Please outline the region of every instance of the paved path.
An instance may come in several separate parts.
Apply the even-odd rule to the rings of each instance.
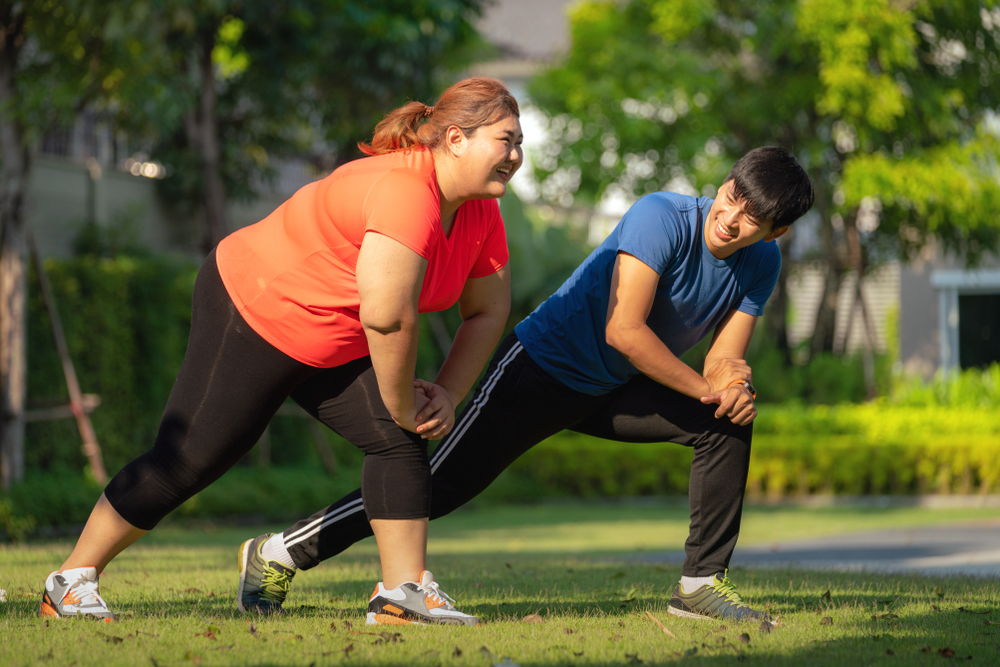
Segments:
[[[792,566],[821,569],[882,572],[913,572],[925,574],[960,574],[994,578],[1000,578],[1000,521],[991,520],[956,526],[927,527],[859,532],[812,539],[778,542],[767,545],[737,546],[731,566],[773,567]],[[666,552],[643,559],[679,562],[683,560],[683,553]]]

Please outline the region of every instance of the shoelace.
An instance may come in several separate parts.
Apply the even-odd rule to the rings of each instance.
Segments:
[[[264,566],[263,571],[260,596],[269,602],[282,603],[290,588],[291,582],[291,577],[288,573],[269,566]]]
[[[734,585],[728,577],[728,570],[725,570],[723,579],[719,581],[711,586],[715,591],[732,603],[739,606],[747,606],[736,589]]]
[[[418,586],[421,591],[444,603],[453,608],[453,604],[455,600],[441,590],[438,583],[435,581],[431,581],[428,585]]]
[[[107,608],[99,593],[99,586],[97,580],[91,580],[81,577],[75,582],[71,584],[67,594],[71,594],[75,596],[78,601],[78,606],[86,606],[99,605],[103,610]]]

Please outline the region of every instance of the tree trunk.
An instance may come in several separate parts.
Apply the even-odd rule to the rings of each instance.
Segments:
[[[206,253],[216,246],[229,232],[226,217],[226,194],[221,172],[221,147],[218,135],[216,111],[217,96],[214,67],[212,61],[212,53],[215,43],[216,30],[202,32],[199,54],[199,63],[201,86],[199,117],[199,149],[202,159],[202,165],[205,182]]]
[[[825,255],[825,270],[823,292],[817,309],[810,347],[810,358],[820,353],[833,351],[836,320],[837,301],[843,277],[843,262],[830,219],[829,202],[826,191],[824,173],[813,173],[812,181],[816,192],[816,202],[821,221],[820,235],[822,248]]]
[[[877,395],[877,385],[875,377],[874,358],[873,354],[877,344],[874,327],[864,297],[862,289],[862,283],[867,271],[868,264],[865,252],[857,227],[857,216],[858,210],[854,208],[845,224],[845,234],[847,242],[850,262],[857,275],[854,304],[852,306],[852,317],[855,306],[860,308],[865,334],[865,344],[862,351],[862,358],[867,398],[872,401]],[[845,335],[850,336],[850,327]]]
[[[791,351],[787,332],[788,298],[787,283],[791,267],[791,263],[788,253],[791,243],[791,234],[785,234],[776,241],[782,254],[782,264],[777,283],[767,306],[765,322],[767,329],[767,335],[781,355],[785,365],[791,365],[792,361]]]
[[[27,238],[24,223],[24,203],[31,162],[23,126],[5,110],[16,98],[16,60],[22,41],[23,16],[6,4],[0,11],[0,126],[0,242],[0,486],[6,490],[12,482],[23,480],[24,470],[24,411],[26,396],[26,328]]]

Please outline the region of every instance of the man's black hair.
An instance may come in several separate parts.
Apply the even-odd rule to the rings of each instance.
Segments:
[[[775,146],[754,148],[737,161],[724,182],[733,181],[733,194],[736,199],[745,202],[747,214],[758,221],[773,220],[773,230],[785,227],[793,223],[813,206],[814,194],[811,182],[805,171],[794,157],[782,148]]]

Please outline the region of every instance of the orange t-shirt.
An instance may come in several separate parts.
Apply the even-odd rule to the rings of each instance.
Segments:
[[[359,320],[359,301],[355,271],[360,247],[366,231],[379,232],[399,242],[429,261],[417,306],[420,313],[447,309],[457,301],[467,280],[496,273],[509,261],[504,225],[495,199],[466,201],[459,207],[451,233],[446,238],[441,225],[439,195],[432,156],[425,147],[358,159],[339,168],[328,177],[305,186],[262,221],[232,233],[219,244],[216,253],[219,271],[228,293],[248,324],[269,343],[303,364],[324,368],[337,366],[369,354],[367,340]]]

